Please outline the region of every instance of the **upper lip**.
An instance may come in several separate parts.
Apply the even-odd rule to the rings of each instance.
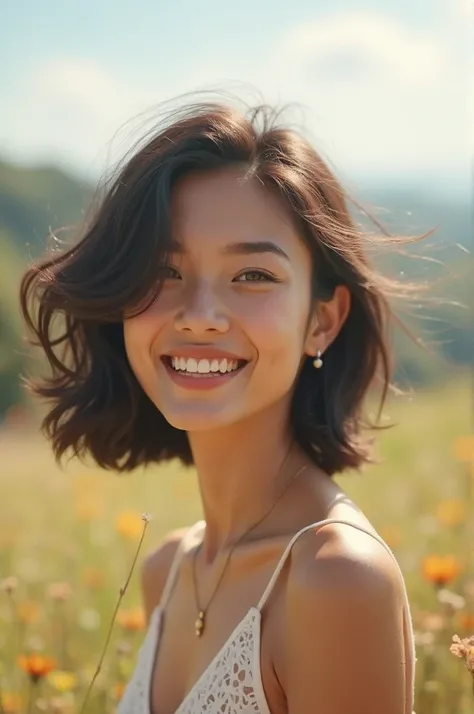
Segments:
[[[242,361],[249,361],[240,356],[223,349],[215,347],[202,345],[184,345],[172,349],[163,354],[163,356],[172,357],[180,357],[200,359],[208,358],[213,359],[222,359],[226,358],[231,360]]]

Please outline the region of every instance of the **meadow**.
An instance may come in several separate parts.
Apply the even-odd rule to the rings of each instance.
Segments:
[[[139,563],[169,529],[196,522],[201,516],[195,474],[175,464],[119,476],[73,460],[60,470],[35,426],[13,419],[0,432],[0,714],[47,712],[58,714],[114,712],[132,668],[146,628],[139,593]],[[450,650],[454,633],[465,639],[474,634],[474,389],[468,375],[460,375],[441,386],[390,399],[384,414],[397,425],[378,434],[376,455],[382,461],[359,474],[350,473],[336,479],[357,502],[393,550],[405,575],[416,633],[418,657],[415,714],[468,714],[474,710],[474,672],[474,647],[459,650],[460,657]],[[107,645],[99,674],[96,668]],[[85,696],[95,676],[84,707]]]

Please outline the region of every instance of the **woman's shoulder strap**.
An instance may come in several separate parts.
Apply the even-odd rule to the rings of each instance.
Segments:
[[[260,611],[263,608],[271,593],[295,542],[305,533],[311,530],[315,530],[327,524],[337,523],[346,524],[370,535],[380,542],[388,551],[394,559],[397,566],[400,570],[397,560],[387,544],[377,533],[364,527],[343,519],[329,518],[308,525],[299,530],[291,539],[284,551],[262,596],[257,606]]]
[[[206,522],[201,520],[189,527],[184,534],[179,543],[173,558],[163,590],[160,602],[160,608],[161,610],[165,608],[168,602],[176,580],[180,564],[185,553],[194,536],[200,531]]]

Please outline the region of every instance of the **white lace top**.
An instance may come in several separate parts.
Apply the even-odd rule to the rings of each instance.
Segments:
[[[252,607],[230,635],[228,639],[184,699],[174,714],[271,714],[263,688],[259,658],[260,650],[260,615],[295,541],[307,531],[329,523],[344,523],[371,535],[382,544],[393,557],[399,569],[398,563],[389,547],[380,536],[349,521],[337,519],[327,519],[307,526],[296,533],[287,546],[258,604]],[[159,645],[163,614],[177,576],[180,563],[188,542],[196,532],[205,527],[205,521],[199,521],[187,531],[175,555],[160,602],[152,613],[148,630],[139,652],[136,668],[119,704],[116,714],[151,714],[151,687],[155,660]],[[413,628],[408,598],[402,574],[400,570],[405,596],[405,609],[404,630],[407,668],[406,677],[406,701],[404,714],[412,714],[414,703],[415,665],[416,660]]]

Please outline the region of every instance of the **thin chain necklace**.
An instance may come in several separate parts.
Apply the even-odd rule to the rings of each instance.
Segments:
[[[261,518],[238,538],[231,548],[225,562],[223,569],[212,594],[205,608],[200,608],[196,579],[196,570],[195,566],[197,553],[199,549],[198,547],[194,554],[192,565],[194,592],[195,600],[198,612],[198,616],[195,622],[195,632],[197,637],[201,637],[205,629],[206,615],[207,611],[215,596],[225,573],[231,556],[237,545],[267,517],[273,510],[300,473],[309,465],[305,464],[298,469],[270,508]],[[289,456],[289,452],[281,465],[279,472],[280,473]]]

